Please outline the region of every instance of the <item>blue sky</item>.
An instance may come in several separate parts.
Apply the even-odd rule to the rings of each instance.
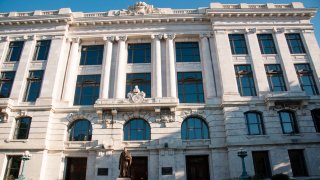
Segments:
[[[0,12],[22,11],[45,10],[52,10],[67,7],[71,8],[73,12],[77,11],[90,12],[102,12],[114,9],[124,9],[138,1],[143,1],[141,0],[0,0]],[[155,5],[153,7],[168,8],[179,8],[183,9],[203,7],[208,7],[213,0],[145,0],[146,3]],[[246,3],[278,3],[278,4],[295,2],[291,0],[220,0],[215,2],[227,3],[231,4]],[[312,21],[315,25],[315,32],[319,43],[320,41],[320,12],[314,17]],[[314,8],[320,8],[320,0],[294,0],[299,1],[304,3],[305,7]]]

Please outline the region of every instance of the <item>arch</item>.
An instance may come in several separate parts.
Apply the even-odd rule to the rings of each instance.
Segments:
[[[140,118],[136,118],[128,121],[124,124],[124,129],[123,127],[124,135],[124,140],[130,141],[133,140],[150,140],[151,138],[151,129],[149,123],[145,120]]]
[[[209,139],[209,130],[208,126],[206,122],[203,118],[199,118],[198,116],[189,116],[191,117],[187,117],[182,123],[181,130],[181,138],[186,140],[199,139]]]
[[[282,129],[283,133],[286,134],[295,134],[299,132],[298,129],[296,118],[296,116],[294,112],[289,110],[280,110],[282,111],[278,111],[279,116]]]
[[[28,137],[30,129],[32,118],[28,116],[23,116],[16,118],[16,122],[14,135],[13,139],[28,139]]]
[[[73,121],[68,128],[68,140],[71,141],[91,141],[92,135],[92,126],[89,120],[85,119],[80,119]]]
[[[262,113],[258,111],[248,111],[244,113],[246,119],[246,123],[248,132],[248,135],[261,135],[265,134],[263,119]]]

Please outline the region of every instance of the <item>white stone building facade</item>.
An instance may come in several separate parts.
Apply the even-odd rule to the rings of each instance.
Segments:
[[[33,156],[26,163],[24,174],[28,179],[37,180],[78,179],[114,180],[119,176],[118,164],[121,151],[126,146],[134,158],[133,179],[207,179],[218,180],[238,178],[242,172],[241,161],[237,154],[241,147],[248,152],[245,162],[249,176],[268,178],[275,174],[283,173],[298,179],[320,179],[320,95],[320,51],[310,19],[315,15],[317,9],[305,8],[302,3],[282,4],[229,4],[211,3],[208,8],[188,9],[156,8],[145,3],[137,3],[125,10],[91,13],[73,12],[67,8],[51,11],[16,12],[0,13],[0,70],[1,74],[0,101],[1,116],[0,129],[0,179],[15,178],[22,168],[21,156],[27,149]],[[134,90],[134,85],[138,85],[139,90]]]

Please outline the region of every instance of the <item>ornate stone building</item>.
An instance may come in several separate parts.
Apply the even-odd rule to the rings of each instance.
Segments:
[[[124,10],[114,10],[90,13],[74,12],[67,8],[50,11],[0,13],[0,73],[0,106],[1,112],[0,135],[0,179],[17,178],[22,169],[21,157],[27,149],[33,156],[26,162],[24,174],[28,179],[37,180],[80,179],[115,180],[119,174],[118,163],[121,151],[126,146],[134,158],[131,170],[132,179],[180,179],[203,179],[220,180],[238,178],[242,172],[241,159],[236,155],[241,147],[249,153],[245,159],[248,175],[269,179],[273,174],[284,173],[299,179],[320,179],[320,95],[320,52],[310,20],[316,13],[316,9],[306,8],[301,3],[283,4],[229,4],[211,3],[207,8],[187,9],[155,8],[151,5],[140,2]]]

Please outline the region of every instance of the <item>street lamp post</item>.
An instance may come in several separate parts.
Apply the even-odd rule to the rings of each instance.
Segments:
[[[247,156],[247,151],[245,151],[241,148],[239,152],[238,150],[238,155],[241,159],[242,163],[242,173],[240,177],[238,178],[241,180],[249,180],[249,177],[246,170],[244,158]]]
[[[23,162],[22,167],[21,173],[20,174],[18,178],[18,180],[25,180],[25,177],[23,173],[24,173],[25,162],[31,159],[29,158],[32,156],[29,151],[25,151],[25,152],[22,157],[23,158],[21,158]]]

